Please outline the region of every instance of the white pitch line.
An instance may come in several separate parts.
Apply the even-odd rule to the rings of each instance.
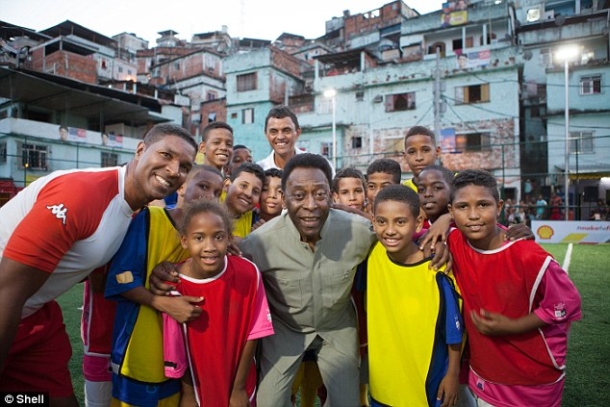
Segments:
[[[573,244],[571,242],[568,246],[562,267],[566,272],[567,274],[570,265],[572,252],[573,248]]]

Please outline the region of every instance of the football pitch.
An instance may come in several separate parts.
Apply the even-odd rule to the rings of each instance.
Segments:
[[[568,272],[581,294],[583,319],[573,324],[570,335],[567,365],[566,382],[562,407],[587,407],[610,406],[610,390],[608,390],[610,361],[610,244],[601,245],[576,245],[572,247]],[[72,372],[75,391],[81,405],[84,405],[83,396],[83,380],[81,367],[82,355],[82,345],[80,337],[80,307],[82,303],[82,285],[75,287],[59,298],[64,314],[65,322],[72,342],[73,352],[70,367]],[[568,244],[542,245],[549,252],[563,265],[568,251]]]

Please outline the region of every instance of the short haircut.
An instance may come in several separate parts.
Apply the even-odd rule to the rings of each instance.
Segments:
[[[354,178],[360,180],[364,189],[365,185],[365,179],[363,173],[359,170],[353,167],[347,167],[337,171],[335,176],[332,182],[332,191],[338,194],[339,181],[344,178]]]
[[[368,166],[366,174],[367,174],[367,179],[371,174],[378,173],[385,173],[393,175],[393,181],[395,184],[399,184],[401,180],[401,169],[400,165],[397,161],[390,159],[382,158],[384,159],[378,159],[374,161]]]
[[[415,126],[411,128],[410,128],[406,134],[404,140],[406,144],[406,142],[409,137],[420,135],[427,136],[432,139],[433,144],[436,144],[436,138],[434,132],[433,132],[428,128],[424,126]]]
[[[416,219],[420,213],[420,204],[418,195],[410,188],[406,186],[398,184],[399,185],[390,185],[380,190],[375,199],[373,205],[373,213],[375,213],[379,204],[388,201],[395,201],[404,203],[408,206],[411,213]]]
[[[450,187],[451,186],[454,178],[454,173],[445,167],[444,167],[440,165],[435,164],[427,166],[421,171],[419,178],[424,171],[437,171],[441,173],[442,177],[447,183]]]
[[[332,183],[332,170],[329,162],[323,157],[317,154],[307,153],[301,153],[294,156],[286,163],[283,174],[281,186],[283,191],[286,191],[286,184],[289,177],[294,170],[298,168],[309,168],[322,170],[327,180],[329,187]]]
[[[297,117],[293,111],[285,105],[279,105],[272,108],[269,112],[265,119],[264,131],[266,132],[269,119],[271,118],[275,118],[279,119],[289,117],[293,122],[297,131],[300,128]]]
[[[264,186],[265,178],[265,174],[263,169],[260,165],[250,162],[244,162],[237,167],[232,173],[230,177],[231,183],[243,172],[251,173],[257,177],[261,182]]]
[[[266,170],[265,169],[264,175],[265,173],[265,177],[272,177],[279,178],[281,179],[283,175],[283,170],[276,168],[270,168]]]
[[[488,189],[491,194],[497,203],[500,200],[497,182],[494,176],[489,172],[482,170],[465,170],[459,172],[454,178],[452,184],[452,188],[450,200],[451,204],[455,197],[456,192],[461,189],[470,185],[480,186]]]
[[[227,233],[232,234],[233,224],[227,209],[226,206],[214,201],[206,200],[195,200],[187,204],[186,204],[183,211],[184,215],[181,221],[179,222],[178,227],[179,232],[184,235],[190,223],[195,216],[204,213],[210,213],[215,214],[221,217],[224,226]]]
[[[209,134],[209,132],[215,129],[224,129],[228,130],[233,136],[233,128],[228,124],[224,122],[220,121],[215,121],[217,122],[212,122],[210,123],[203,129],[202,134],[202,141],[207,141],[207,138]]]
[[[252,151],[248,147],[242,144],[238,144],[233,146],[233,151],[235,152],[236,150],[245,149],[249,151]]]
[[[216,168],[209,165],[193,165],[192,169],[188,173],[184,184],[186,185],[194,176],[200,172],[207,171],[205,172],[210,172],[217,175],[223,179],[225,179],[224,178],[220,171]]]
[[[148,131],[144,137],[143,141],[146,146],[148,146],[157,142],[162,138],[169,136],[175,136],[181,138],[189,143],[197,152],[198,146],[194,139],[188,131],[182,127],[177,125],[171,124],[157,124]]]

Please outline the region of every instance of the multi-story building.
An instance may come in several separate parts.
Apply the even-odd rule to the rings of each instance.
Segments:
[[[306,150],[332,156],[332,100],[324,98],[324,90],[335,89],[335,117],[337,148],[336,167],[354,165],[364,170],[373,159],[383,156],[394,158],[402,164],[407,177],[409,169],[402,161],[404,135],[409,128],[419,124],[435,129],[439,137],[438,144],[443,147],[442,164],[456,171],[475,165],[493,172],[505,188],[506,196],[512,198],[519,196],[519,78],[521,65],[518,51],[514,44],[514,29],[506,3],[490,4],[480,2],[462,11],[459,24],[443,27],[443,10],[407,19],[402,23],[397,46],[385,46],[386,42],[378,41],[374,51],[367,47],[317,57],[312,98],[309,109],[300,108],[303,132],[298,144]],[[437,109],[435,105],[435,86],[439,87]],[[291,102],[304,100],[303,96],[291,98]]]
[[[226,77],[226,96],[227,122],[233,127],[236,143],[244,144],[252,149],[254,160],[260,160],[269,154],[271,150],[264,134],[264,120],[271,107],[278,104],[288,104],[289,96],[302,94],[304,90],[303,73],[313,68],[307,63],[273,47],[268,47],[246,53],[231,55],[224,60],[224,70]]]
[[[553,190],[564,196],[566,159],[569,159],[569,176],[571,180],[568,193],[570,205],[575,206],[576,218],[587,219],[591,207],[595,207],[598,199],[610,200],[610,185],[603,178],[610,176],[610,114],[610,100],[606,89],[610,80],[609,49],[610,12],[607,2],[594,0],[584,1],[546,1],[532,0],[522,4],[515,14],[519,25],[517,32],[524,62],[522,85],[522,166],[523,178],[534,180],[542,186],[539,192],[548,197]],[[565,59],[561,58],[562,51],[569,48],[575,52],[568,59],[568,79],[565,78]],[[565,120],[566,100],[565,89],[567,84],[568,91],[569,129],[567,129]],[[568,146],[566,155],[566,138]]]
[[[157,123],[167,122],[182,123],[182,108],[167,102],[163,103],[158,99],[91,84],[37,71],[0,67],[0,177],[3,181],[0,187],[0,205],[28,183],[55,170],[119,165],[128,161],[133,155],[136,146],[148,129]]]

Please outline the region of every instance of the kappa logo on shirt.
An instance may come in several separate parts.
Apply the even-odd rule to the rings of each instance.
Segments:
[[[45,208],[50,209],[52,214],[57,218],[61,220],[63,225],[67,224],[66,223],[67,216],[66,214],[68,210],[69,209],[64,206],[64,204],[61,204],[57,205],[50,205]]]

